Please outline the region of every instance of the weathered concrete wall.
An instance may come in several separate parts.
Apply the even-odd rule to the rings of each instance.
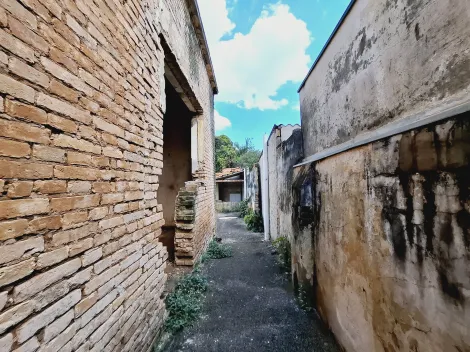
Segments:
[[[247,192],[246,197],[249,201],[248,206],[253,210],[260,213],[261,207],[261,187],[260,172],[260,168],[259,164],[255,164],[246,174],[246,186]]]
[[[292,228],[291,224],[292,204],[291,198],[292,192],[291,188],[293,172],[292,166],[301,160],[303,156],[302,149],[302,139],[300,125],[280,125],[274,127],[267,142],[268,158],[268,183],[269,203],[268,207],[269,215],[269,239],[274,240],[281,236],[288,236]]]
[[[278,198],[278,213],[279,225],[278,234],[281,236],[285,236],[291,238],[293,234],[292,227],[293,229],[292,219],[293,211],[292,207],[293,201],[293,191],[292,187],[294,180],[294,171],[293,166],[301,160],[303,156],[302,139],[302,131],[298,128],[291,131],[291,136],[281,142],[278,152],[277,166],[278,182],[277,186]]]
[[[313,234],[314,244],[313,256],[315,264],[312,268],[312,255],[306,257],[302,266],[304,275],[316,274],[316,296],[319,311],[347,351],[462,351],[470,349],[470,313],[470,113],[447,122],[400,135],[340,154],[317,163],[313,174],[316,184],[314,201],[317,211],[314,215],[310,233],[304,233],[304,246],[308,246]],[[316,273],[310,271],[316,267]]]
[[[467,112],[458,116],[361,146],[295,169],[293,264],[295,282],[308,287],[319,312],[347,351],[470,351],[470,244],[470,116]],[[393,122],[406,121],[412,116],[440,112],[470,102],[470,8],[467,1],[400,0],[386,1],[358,0],[300,91],[304,149],[306,157]]]
[[[326,148],[349,140],[360,133],[419,112],[434,108],[442,110],[468,100],[470,93],[470,10],[467,0],[392,0],[386,1],[358,0],[347,17],[300,92],[302,126],[304,137],[304,151],[306,157]]]
[[[216,211],[219,212],[233,212],[237,211],[238,208],[240,203],[238,202],[227,202],[217,201],[216,204]]]
[[[196,208],[201,209],[196,232],[196,253],[200,253],[214,229],[213,164],[213,92],[186,2],[182,0],[84,1],[57,0],[19,1],[0,1],[0,213],[0,350],[40,351],[148,351],[166,313],[161,295],[166,277],[164,270],[167,253],[158,240],[163,223],[162,208],[156,197],[161,173],[163,145],[162,125],[165,108],[164,72],[165,61],[170,60],[181,70],[182,84],[199,105],[204,144],[199,169],[196,175],[198,192]],[[173,56],[168,58],[161,45],[162,39],[169,45]]]

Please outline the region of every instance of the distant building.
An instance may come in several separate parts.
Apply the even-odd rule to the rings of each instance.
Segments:
[[[218,204],[216,208],[220,211],[229,207],[234,206],[245,198],[246,191],[245,190],[245,170],[241,168],[224,168],[221,173],[216,173],[216,200]]]

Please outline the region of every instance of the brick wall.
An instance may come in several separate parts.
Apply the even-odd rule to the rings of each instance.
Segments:
[[[163,222],[161,205],[157,204],[156,195],[162,164],[162,122],[164,109],[164,55],[159,42],[159,35],[163,35],[178,58],[181,69],[204,112],[201,116],[205,128],[204,158],[198,178],[201,183],[197,206],[200,211],[198,253],[213,231],[213,109],[212,90],[185,1],[177,0],[162,3],[157,1],[79,0],[5,0],[0,2],[0,344],[0,351],[34,351],[41,347],[41,351],[144,351],[149,349],[165,315],[164,304],[160,297],[166,277],[164,270],[167,253],[158,240]],[[186,32],[179,30],[173,23],[185,24]],[[180,10],[170,12],[168,3]],[[193,51],[192,58],[180,54]]]

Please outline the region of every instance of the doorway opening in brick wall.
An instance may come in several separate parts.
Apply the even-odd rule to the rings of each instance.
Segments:
[[[169,81],[165,78],[166,111],[163,120],[163,165],[162,174],[159,181],[158,199],[158,203],[163,205],[163,216],[165,221],[160,238],[160,240],[166,247],[168,251],[170,260],[174,262],[175,256],[175,246],[174,241],[176,228],[175,217],[175,209],[176,199],[179,190],[185,186],[185,182],[192,180],[191,139],[191,132],[192,120],[194,113],[191,112],[183,101],[181,97]]]

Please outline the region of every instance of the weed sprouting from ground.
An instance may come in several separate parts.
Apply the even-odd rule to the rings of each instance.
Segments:
[[[273,245],[276,249],[278,253],[278,259],[281,266],[286,272],[290,272],[291,270],[291,248],[290,243],[287,237],[282,236],[273,241]]]
[[[244,216],[244,222],[246,223],[248,231],[259,232],[263,232],[264,228],[263,223],[263,219],[260,213],[256,212],[249,208],[248,207],[247,215]]]
[[[201,262],[203,263],[209,259],[220,259],[230,257],[232,256],[232,249],[230,246],[223,244],[218,243],[216,240],[212,240],[209,244],[209,245],[206,251],[201,257]]]
[[[169,315],[165,323],[165,330],[171,333],[174,333],[184,328],[193,324],[199,316],[202,309],[204,294],[206,292],[208,284],[206,278],[197,271],[183,277],[177,284],[174,291],[167,296],[165,300],[166,305]]]
[[[244,199],[246,200],[242,200],[238,205],[237,210],[240,214],[239,215],[240,218],[244,218],[248,213],[250,209],[248,205],[249,201],[249,199]]]
[[[165,300],[167,310],[169,314],[165,324],[165,330],[170,333],[173,334],[188,326],[191,326],[198,318],[202,310],[204,297],[208,287],[207,279],[202,274],[201,263],[209,259],[219,259],[232,256],[232,250],[229,246],[221,244],[214,240],[209,243],[207,251],[201,257],[200,261],[191,273],[184,276],[177,283],[175,289],[172,293],[168,294]]]
[[[304,310],[310,313],[313,309],[311,299],[311,294],[308,289],[304,285],[300,285],[298,289],[297,296],[297,301],[300,307]]]

